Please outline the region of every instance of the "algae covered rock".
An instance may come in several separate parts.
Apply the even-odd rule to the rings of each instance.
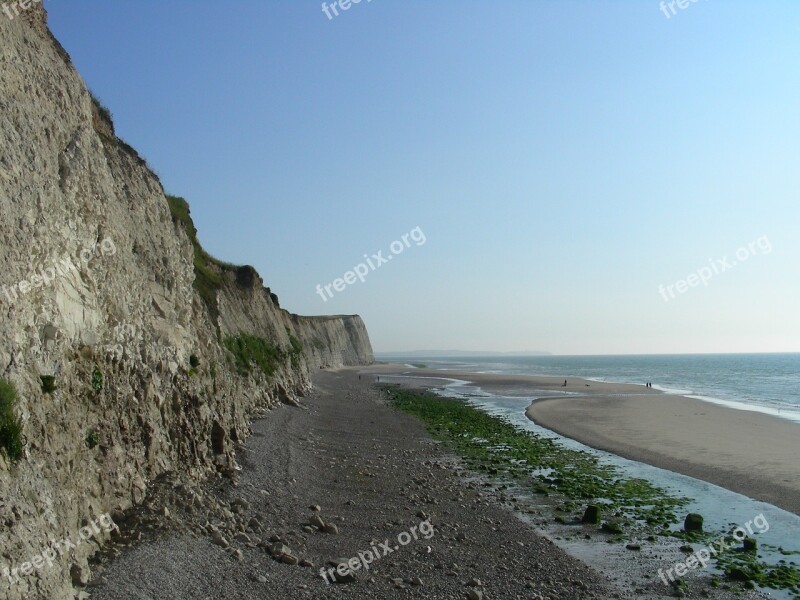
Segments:
[[[601,518],[600,508],[595,505],[589,505],[585,510],[582,518],[582,522],[586,524],[593,524],[597,525],[600,524]]]
[[[622,525],[617,521],[607,521],[601,526],[601,530],[609,533],[616,534],[622,534],[623,530]]]
[[[684,530],[687,532],[703,532],[703,518],[701,514],[695,513],[689,513],[685,519],[684,524]]]

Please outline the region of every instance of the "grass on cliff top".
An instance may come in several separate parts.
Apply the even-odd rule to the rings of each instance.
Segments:
[[[214,322],[218,322],[219,310],[217,300],[217,295],[222,283],[220,271],[228,269],[235,268],[234,265],[217,260],[206,252],[200,244],[197,235],[197,231],[192,219],[188,202],[184,198],[168,195],[166,197],[174,220],[182,225],[193,246],[194,254],[193,260],[195,275],[194,286],[208,308]]]
[[[677,497],[643,479],[626,478],[620,468],[602,463],[593,454],[564,447],[555,441],[535,434],[512,424],[501,418],[492,416],[460,399],[444,398],[432,394],[386,387],[395,407],[422,420],[432,435],[454,449],[472,469],[514,481],[518,485],[535,493],[553,497],[559,501],[556,511],[572,515],[573,520],[559,516],[556,520],[566,524],[578,521],[585,506],[589,504],[600,506],[604,523],[617,525],[623,537],[652,535],[686,537],[669,530],[668,526],[680,523],[677,512],[691,501],[687,498]],[[722,571],[728,581],[743,583],[745,587],[761,586],[786,591],[800,598],[800,569],[794,561],[779,560],[777,564],[768,563],[754,551],[745,551],[735,544],[731,532],[707,531],[690,541],[709,543],[723,534],[732,546],[716,558],[716,567]],[[781,549],[781,554],[789,556],[793,552]]]
[[[109,108],[89,89],[90,96],[97,109],[98,112],[103,119],[107,121],[109,125],[113,128],[113,116]]]
[[[9,457],[15,461],[20,459],[23,453],[22,434],[22,428],[21,423],[14,413],[14,407],[17,401],[17,392],[13,385],[5,379],[0,379],[0,449],[5,450]]]

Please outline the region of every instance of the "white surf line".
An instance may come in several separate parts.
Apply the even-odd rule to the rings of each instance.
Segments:
[[[445,387],[450,387],[450,385],[459,386],[473,384],[473,382],[451,378],[420,375],[385,374],[380,374],[372,373],[371,375],[378,377],[383,377],[387,379],[396,378],[403,378],[410,379],[443,381],[452,382],[448,385]]]

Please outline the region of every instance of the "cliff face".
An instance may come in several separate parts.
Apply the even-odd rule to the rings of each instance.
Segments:
[[[54,546],[50,540],[76,539],[81,528],[106,513],[125,510],[142,501],[149,480],[172,470],[197,478],[234,468],[234,444],[246,437],[251,415],[291,400],[309,388],[309,374],[318,368],[371,363],[373,356],[367,332],[359,316],[301,317],[282,310],[253,268],[228,266],[207,256],[198,245],[186,207],[177,199],[168,200],[158,179],[134,150],[116,138],[109,118],[93,100],[69,59],[47,30],[43,10],[34,7],[12,21],[0,14],[0,261],[0,377],[13,383],[19,398],[14,411],[22,426],[23,456],[17,461],[0,451],[0,598],[73,598],[72,581],[86,581],[87,561],[108,534],[101,528],[87,541],[11,583],[3,569],[19,569]]]

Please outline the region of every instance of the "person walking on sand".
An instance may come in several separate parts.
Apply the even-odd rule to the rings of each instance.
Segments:
[[[567,381],[565,378],[564,384],[563,382],[562,387],[567,387]]]

